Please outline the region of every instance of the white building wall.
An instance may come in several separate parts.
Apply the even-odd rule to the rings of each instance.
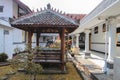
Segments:
[[[13,49],[13,41],[12,30],[8,30],[9,32],[9,34],[4,34],[5,38],[4,42],[5,46],[5,53],[7,53],[10,59],[11,57],[12,59]]]
[[[11,58],[13,53],[14,53],[14,49],[17,47],[19,47],[23,49],[24,49],[25,45],[25,42],[23,42],[22,37],[22,30],[14,28],[10,28],[12,27],[10,25],[6,25],[10,23],[6,21],[6,23],[3,23],[1,20],[0,24],[2,24],[1,23],[5,25],[5,26],[0,25],[0,49],[0,53],[3,52],[7,53],[9,57],[10,58]],[[12,18],[13,18],[13,16],[17,18],[18,16],[18,4],[17,4],[12,0],[0,0],[0,6],[3,6],[3,12],[0,12],[0,17],[4,17],[5,19]],[[9,30],[9,34],[5,35],[4,34],[4,30]]]
[[[0,53],[3,52],[4,52],[4,37],[3,32],[3,28],[0,28]]]
[[[102,31],[102,27],[103,23],[101,23],[93,27],[91,33],[92,31],[91,35],[92,33],[91,38],[91,49],[94,50],[102,52],[105,52],[105,32]],[[98,33],[95,34],[94,31],[94,27],[95,27],[98,26]]]
[[[117,50],[116,52],[118,53],[115,55],[120,57],[120,47],[117,47],[116,51]]]
[[[97,51],[101,52],[105,52],[105,32],[102,31],[102,26],[104,22],[99,24],[98,24],[92,28],[91,35],[92,33],[91,38],[91,49]],[[115,55],[118,56],[120,56],[120,46],[116,46],[116,51]],[[98,26],[98,33],[96,34],[94,34],[94,27],[95,27]],[[116,30],[118,26],[119,28],[120,26],[120,24],[117,24]],[[116,36],[116,40],[117,42],[117,38]],[[107,36],[109,36],[108,34]],[[107,43],[108,43],[108,42],[107,41]]]
[[[11,17],[12,19],[13,15],[13,1],[11,0],[0,0],[0,5],[5,7],[3,7],[3,12],[0,13],[0,17]]]
[[[116,50],[118,50],[116,51],[117,53],[116,56],[120,57],[120,46],[116,46]],[[119,24],[117,24],[117,28],[120,28],[120,23]],[[116,38],[117,39],[117,38]],[[117,40],[116,41],[117,41]]]
[[[15,28],[13,31],[13,42],[22,42],[22,30]]]
[[[14,1],[13,4],[13,15],[16,19],[18,16],[18,3],[17,5]]]
[[[3,8],[3,12],[0,13],[0,17],[8,17],[13,18],[14,15],[17,19],[18,15],[18,3],[17,5],[14,1],[13,3],[13,0],[0,0],[0,6],[5,6]]]
[[[14,28],[13,33],[13,52],[15,48],[18,47],[22,49],[23,50],[24,50],[25,44],[25,43],[22,39],[22,30]]]
[[[4,26],[0,25],[1,29],[0,27],[0,53],[5,52],[7,55],[8,53],[9,58],[12,58],[13,48],[13,43],[12,45],[13,41],[12,38],[13,40],[12,35],[12,28],[11,28]],[[4,34],[6,33],[3,31],[7,30],[8,32],[8,34]]]

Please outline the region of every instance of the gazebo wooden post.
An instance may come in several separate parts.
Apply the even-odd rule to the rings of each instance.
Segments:
[[[41,33],[37,32],[36,41],[36,46],[39,46],[39,42],[40,34]]]
[[[30,31],[28,31],[28,44],[29,48],[31,48],[32,38],[33,33]]]
[[[64,66],[65,66],[64,62],[64,58],[65,48],[65,35],[64,37],[65,33],[65,28],[62,28],[61,35],[61,54],[62,52],[61,57],[62,64],[61,67],[62,71],[64,71]]]

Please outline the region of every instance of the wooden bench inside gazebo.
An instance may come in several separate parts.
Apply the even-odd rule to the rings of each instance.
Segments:
[[[39,42],[40,34],[43,33],[58,33],[60,36],[61,43],[61,47],[60,50],[45,50],[39,52],[43,55],[39,55],[35,58],[34,62],[44,64],[53,64],[58,65],[57,68],[59,65],[60,69],[60,70],[64,71],[65,69],[65,35],[72,32],[73,31],[78,27],[78,23],[76,23],[76,21],[69,17],[68,17],[64,14],[62,14],[62,13],[55,10],[53,10],[53,7],[52,9],[49,3],[47,6],[48,7],[43,10],[31,13],[27,15],[21,17],[17,19],[12,22],[11,23],[12,26],[16,28],[18,28],[27,32],[28,32],[28,41],[27,41],[31,48],[32,37],[33,33],[36,33],[36,46],[39,46]]]

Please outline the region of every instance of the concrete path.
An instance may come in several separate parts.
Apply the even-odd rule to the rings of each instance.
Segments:
[[[94,51],[92,55],[90,58],[85,58],[84,59],[83,54],[79,54],[74,56],[75,57],[71,57],[71,58],[73,62],[76,66],[77,68],[82,74],[84,78],[84,80],[112,80],[112,77],[107,75],[108,74],[106,74],[102,72],[102,68],[100,67],[103,66],[103,57],[102,59],[103,55],[100,60],[99,58],[98,60],[98,56],[94,55]],[[99,54],[101,55],[100,52]],[[99,65],[97,65],[98,63]],[[100,64],[101,66],[99,66]]]

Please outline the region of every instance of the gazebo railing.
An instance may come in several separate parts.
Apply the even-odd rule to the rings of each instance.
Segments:
[[[61,54],[60,50],[40,50],[36,55],[36,56],[33,61],[37,63],[39,62],[40,63],[48,63],[46,62],[53,63],[61,63]]]

